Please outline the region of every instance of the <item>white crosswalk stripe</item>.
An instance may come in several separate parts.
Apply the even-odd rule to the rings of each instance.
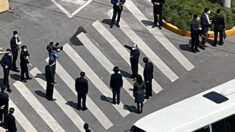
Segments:
[[[17,121],[26,132],[37,132],[36,128],[30,123],[30,122],[19,109],[10,98],[9,101],[9,106],[14,108],[15,109],[14,114],[15,117]]]
[[[145,20],[149,21],[149,20],[135,5],[132,1],[129,0],[124,4],[127,8],[144,27],[162,44],[162,46],[164,46],[178,62],[188,71],[192,70],[194,67],[194,65],[178,50],[159,30],[151,28],[150,26],[146,26],[140,21]]]
[[[89,110],[90,108],[90,111],[95,117],[103,126],[105,129],[109,129],[109,128],[114,125],[113,124],[107,117],[99,108],[89,96],[88,94],[87,97],[87,105]],[[56,65],[56,72],[68,87],[72,90],[74,94],[76,94],[75,87],[74,88],[75,84],[75,81],[62,66],[57,60]],[[48,61],[48,60],[49,59],[45,60]]]
[[[109,97],[113,94],[112,93],[110,89],[107,86],[97,75],[90,67],[76,52],[68,43],[64,45],[64,50],[65,52],[70,58],[77,66],[79,68],[84,71],[89,79],[97,88],[106,98],[107,96],[107,100],[109,100],[109,102],[112,102],[112,100],[108,98]],[[129,111],[124,109],[124,106],[122,102],[121,101],[119,105],[113,105],[115,109],[119,112],[122,117],[126,117],[130,112]]]
[[[84,130],[83,127],[84,122],[80,116],[68,105],[65,104],[66,101],[62,96],[56,89],[55,87],[54,89],[54,97],[56,98],[56,102],[63,112],[72,120],[74,124],[80,131]],[[46,81],[45,81],[40,78],[35,77],[36,75],[37,77],[37,74],[42,74],[37,67],[33,69],[29,72],[34,76],[36,81],[37,81],[44,90],[46,90]]]
[[[18,81],[13,84],[16,88],[20,88],[18,90],[25,99],[33,108],[38,114],[48,125],[53,131],[60,132],[65,132],[65,131],[58,123],[54,118],[38,100],[30,91],[22,82],[21,82]]]
[[[123,19],[120,19],[120,23],[124,28],[120,28],[132,41],[137,44],[139,48],[153,63],[158,67],[161,72],[173,82],[179,78],[166,64],[162,61],[160,57],[156,55],[140,37],[132,30],[131,29]],[[106,14],[108,14],[111,19],[112,17],[112,10],[111,10]]]
[[[107,71],[111,74],[112,74],[112,69],[114,66],[108,59],[108,58],[104,56],[102,52],[94,45],[84,33],[80,33],[77,37],[84,45],[89,51],[96,59],[106,70]],[[123,78],[123,87],[128,94],[133,98],[135,98],[131,95],[133,95],[133,92],[129,89],[133,87],[126,78]]]
[[[102,35],[119,54],[130,66],[129,56],[129,53],[122,45],[108,30],[98,21],[97,21],[92,24],[95,29]],[[153,82],[153,90],[155,93],[159,93],[162,89],[162,88],[154,79]],[[139,63],[138,67],[139,67],[140,74],[143,74],[143,68]]]

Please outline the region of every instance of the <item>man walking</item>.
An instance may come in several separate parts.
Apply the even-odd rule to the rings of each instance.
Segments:
[[[111,29],[115,23],[116,17],[118,13],[117,23],[116,21],[116,25],[119,29],[120,25],[119,25],[122,9],[123,11],[123,6],[125,2],[125,0],[111,0],[111,2],[113,5],[113,14],[112,21],[110,27]]]
[[[46,93],[46,98],[51,101],[53,101],[56,99],[53,99],[54,82],[54,73],[53,66],[55,63],[54,61],[50,60],[49,63],[50,64],[45,67],[46,80],[47,82]]]
[[[200,48],[202,48],[204,50],[206,46],[205,45],[206,42],[208,38],[208,32],[211,25],[211,23],[209,17],[210,12],[209,8],[205,8],[204,11],[204,12],[201,17],[201,21],[202,31],[202,40]]]
[[[21,73],[21,81],[24,82],[28,82],[25,80],[29,80],[33,78],[29,77],[28,68],[27,64],[28,65],[32,66],[29,62],[29,53],[27,49],[27,47],[28,46],[24,45],[22,46],[21,47],[22,51],[21,49],[20,59]],[[26,74],[26,78],[24,78],[24,74]]]
[[[145,57],[144,56],[143,61],[145,64],[144,71],[143,75],[144,73],[144,78],[146,89],[146,97],[144,98],[149,99],[149,96],[152,96],[152,86],[153,72],[154,68],[152,62],[149,62],[147,57]]]
[[[84,111],[87,110],[86,103],[86,98],[88,91],[88,81],[84,78],[85,76],[85,72],[81,72],[80,74],[80,78],[77,78],[75,82],[75,88],[77,92],[77,96],[78,100],[77,109],[80,110],[81,108],[81,100],[83,101],[82,105],[83,104],[82,110]]]
[[[19,46],[21,43],[21,42],[18,36],[18,32],[16,31],[13,32],[13,37],[11,38],[10,45],[12,51],[13,57],[13,61],[12,70],[16,72],[19,72],[18,68],[16,66],[17,57],[18,57]]]
[[[221,14],[221,9],[217,9],[217,13],[213,18],[212,22],[214,25],[214,41],[213,46],[216,46],[217,42],[218,32],[219,32],[220,39],[219,42],[220,45],[223,45],[224,41],[223,43],[224,32],[225,26],[224,18]]]
[[[11,49],[7,49],[6,51],[8,52],[2,57],[1,64],[3,68],[4,76],[3,83],[3,87],[7,87],[7,91],[10,92],[11,92],[10,86],[9,83],[9,76],[10,70],[12,67],[12,54]]]
[[[165,0],[152,0],[153,8],[154,19],[154,23],[152,27],[153,27],[153,28],[157,26],[157,20],[159,23],[159,29],[162,29],[162,19],[163,5],[165,2]],[[156,15],[159,15],[159,22],[158,20],[158,16]]]
[[[191,48],[192,52],[196,53],[194,52],[199,52],[198,48],[199,42],[199,27],[200,29],[199,25],[198,20],[199,22],[199,18],[197,14],[194,14],[193,19],[191,23]]]
[[[5,128],[9,131],[6,132],[16,132],[17,130],[16,125],[15,118],[13,114],[14,112],[14,108],[10,108],[9,113],[5,118],[4,124]]]
[[[119,104],[120,102],[120,90],[123,85],[122,75],[118,73],[119,71],[119,67],[116,66],[113,68],[114,74],[111,75],[110,84],[111,89],[112,87],[113,97],[113,104],[117,104],[115,103]]]

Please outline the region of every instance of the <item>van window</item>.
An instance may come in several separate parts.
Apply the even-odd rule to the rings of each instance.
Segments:
[[[209,124],[208,126],[206,126],[195,131],[193,132],[210,132],[209,128]]]
[[[231,116],[216,122],[212,124],[212,132],[234,132],[235,130],[235,115],[233,115]]]
[[[132,132],[147,132],[135,126],[132,126],[131,130],[129,131]]]

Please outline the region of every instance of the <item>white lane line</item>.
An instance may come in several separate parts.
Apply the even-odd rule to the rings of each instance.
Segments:
[[[80,5],[81,5],[85,2],[87,1],[83,0],[61,0],[61,1],[75,4]]]
[[[54,89],[54,97],[56,98],[56,102],[57,104],[61,109],[70,119],[79,130],[82,131],[84,130],[83,126],[84,122],[82,118],[75,112],[73,108],[70,108],[72,107],[64,103],[68,102],[62,97],[62,96],[56,89],[55,87]],[[30,71],[30,72],[34,77],[35,79],[45,91],[46,89],[46,81],[45,81],[40,78],[36,78],[37,74],[41,74],[41,73],[38,68],[35,68]]]
[[[80,33],[77,37],[84,45],[89,52],[95,57],[97,61],[99,61],[100,64],[105,68],[108,73],[109,71],[109,74],[113,74],[112,70],[114,66],[109,60],[106,56],[104,56],[102,52],[94,45],[84,33]],[[126,78],[123,78],[123,87],[128,94],[133,98],[135,97],[133,97],[133,93],[134,92],[130,91],[130,87],[131,88],[133,87]]]
[[[112,102],[112,93],[111,91],[106,85],[97,75],[90,67],[76,52],[68,43],[64,45],[64,50],[65,52],[70,58],[77,66],[79,68],[83,71],[87,73],[86,74],[89,79],[96,87],[109,101],[110,102]],[[127,116],[130,112],[129,111],[124,109],[124,106],[122,102],[121,101],[119,105],[113,105],[115,109],[119,112],[122,117],[123,117]]]
[[[83,6],[80,7],[71,14],[71,16],[69,16],[70,18],[74,16],[84,8],[94,0],[89,0],[85,3],[81,5]]]
[[[123,19],[122,20],[121,18],[120,23],[124,28],[120,28],[130,39],[131,40],[138,45],[139,48],[158,68],[171,82],[173,82],[179,78],[166,64],[162,61],[160,57],[153,52],[151,48],[149,48],[147,44],[132,30],[131,29]],[[112,10],[111,10],[107,13],[111,19],[112,16]]]
[[[94,116],[103,126],[106,130],[113,126],[112,122],[108,119],[106,115],[102,112],[92,99],[88,96],[87,97],[87,104],[88,108],[90,111]],[[62,66],[57,60],[56,65],[56,72],[59,76],[65,83],[73,92],[74,94],[78,94],[77,93],[75,90],[75,81]],[[48,61],[48,60],[49,59],[45,60]]]
[[[130,65],[129,56],[130,58],[129,54],[130,56],[129,52],[122,46],[122,44],[108,31],[98,20],[92,24],[95,29],[106,39],[106,41],[110,43],[110,44],[123,59]],[[153,81],[153,90],[156,94],[163,90],[163,89],[154,79]],[[140,74],[143,75],[143,70],[144,70],[142,66],[139,63],[138,67],[139,67]]]
[[[192,70],[194,67],[194,65],[178,50],[158,29],[154,29],[149,26],[146,26],[140,21],[145,20],[149,21],[149,20],[135,5],[132,1],[129,0],[124,4],[127,8],[139,21],[158,41],[165,47],[178,62],[188,71]]]
[[[13,102],[10,98],[9,101],[9,106],[14,108],[15,110],[14,115],[16,119],[16,120],[26,132],[37,132],[36,128],[30,123],[30,122],[19,109]]]
[[[53,131],[60,132],[65,132],[65,131],[58,123],[53,117],[45,108],[31,92],[22,82],[16,81],[13,85],[18,88],[19,88],[18,90],[25,99],[33,108],[38,114],[48,125]]]
[[[71,14],[61,5],[54,0],[50,0],[62,11],[69,17],[71,17]]]

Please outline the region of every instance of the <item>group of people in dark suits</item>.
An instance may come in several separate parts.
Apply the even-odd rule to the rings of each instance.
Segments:
[[[211,21],[209,17],[210,12],[209,8],[205,8],[204,11],[204,12],[201,17],[201,22],[199,22],[200,20],[198,15],[196,14],[194,14],[193,19],[191,23],[191,49],[193,53],[199,52],[198,47],[199,47],[204,50],[205,50],[206,45],[205,45],[208,38],[208,31],[209,31],[212,24],[214,24],[214,41],[212,45],[213,46],[217,46],[218,41],[217,43],[218,34],[218,32],[220,37],[219,44],[219,45],[223,45],[224,43],[224,39],[226,36],[224,29],[225,29],[225,23],[224,18],[221,14],[221,9],[217,9],[216,14]],[[202,38],[201,44],[200,45],[199,37],[201,34]]]

